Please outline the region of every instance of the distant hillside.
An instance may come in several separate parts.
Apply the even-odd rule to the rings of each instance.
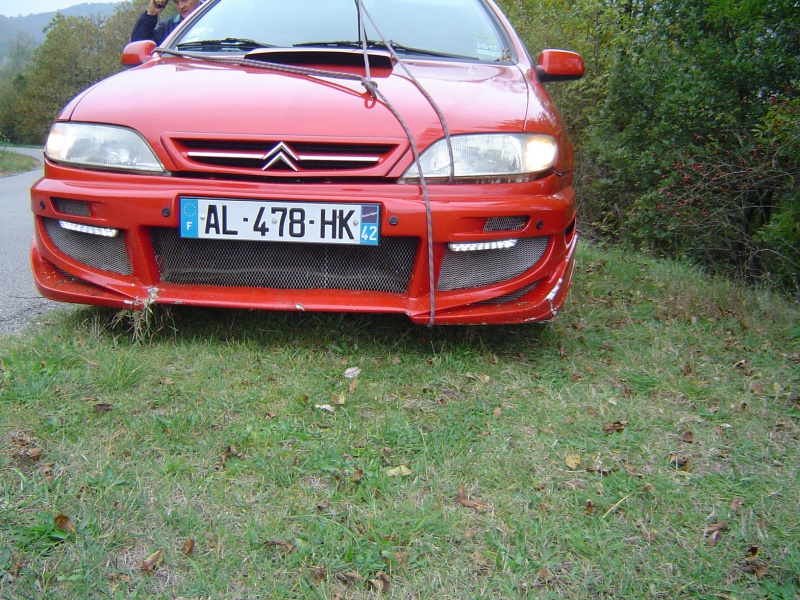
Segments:
[[[14,17],[7,17],[0,15],[0,67],[4,64],[14,45],[20,39],[30,40],[36,46],[43,42],[45,38],[44,30],[58,12],[66,16],[88,16],[92,15],[109,16],[113,13],[117,4],[108,2],[104,3],[83,3],[55,12],[50,12]]]

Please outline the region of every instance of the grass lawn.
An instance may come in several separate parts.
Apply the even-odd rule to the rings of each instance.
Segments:
[[[37,163],[33,158],[5,149],[0,145],[0,177],[22,172],[26,172],[34,169]]]
[[[798,307],[775,296],[707,277],[683,265],[598,250],[584,244],[568,304],[554,323],[538,326],[423,329],[397,317],[216,311],[182,308],[157,314],[142,331],[106,310],[74,309],[25,334],[3,339],[0,351],[0,598],[283,598],[334,599],[385,598],[540,598],[544,599],[643,598],[796,599],[800,593],[800,331]]]

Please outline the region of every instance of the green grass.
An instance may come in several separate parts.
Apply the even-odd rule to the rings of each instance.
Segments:
[[[7,150],[0,146],[0,177],[12,174],[29,171],[35,168],[37,163],[33,158]]]
[[[567,307],[552,325],[424,329],[394,317],[236,312],[177,308],[151,322],[144,341],[106,310],[78,309],[53,317],[50,324],[3,341],[0,357],[0,597],[5,598],[648,598],[796,598],[800,592],[800,452],[800,331],[797,307],[775,296],[706,277],[686,266],[583,248]],[[351,366],[362,369],[355,380],[344,375]]]

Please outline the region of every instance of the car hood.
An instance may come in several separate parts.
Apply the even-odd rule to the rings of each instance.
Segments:
[[[62,119],[120,124],[136,129],[155,145],[162,136],[170,132],[262,136],[304,136],[326,138],[406,137],[397,115],[406,123],[421,148],[444,136],[435,111],[401,66],[374,71],[373,75],[381,95],[387,99],[389,106],[374,101],[359,81],[285,73],[263,68],[234,66],[176,58],[161,58],[103,81],[76,98],[61,114]],[[516,65],[488,65],[425,61],[416,63],[406,63],[406,67],[426,90],[444,115],[451,134],[490,131],[522,131],[530,119],[536,121],[535,130],[552,134],[558,126],[543,105],[550,101],[537,85],[533,85]]]

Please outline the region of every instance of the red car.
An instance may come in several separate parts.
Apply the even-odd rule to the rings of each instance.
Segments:
[[[546,49],[534,65],[506,18],[490,0],[208,0],[158,48],[151,42],[135,42],[124,50],[123,63],[135,66],[84,91],[64,108],[51,129],[45,148],[45,175],[31,191],[36,227],[31,259],[37,287],[44,296],[58,301],[142,309],[154,303],[274,310],[403,313],[420,324],[498,324],[550,320],[559,312],[571,279],[577,239],[572,150],[564,126],[541,82],[580,78],[584,65],[578,54]]]

